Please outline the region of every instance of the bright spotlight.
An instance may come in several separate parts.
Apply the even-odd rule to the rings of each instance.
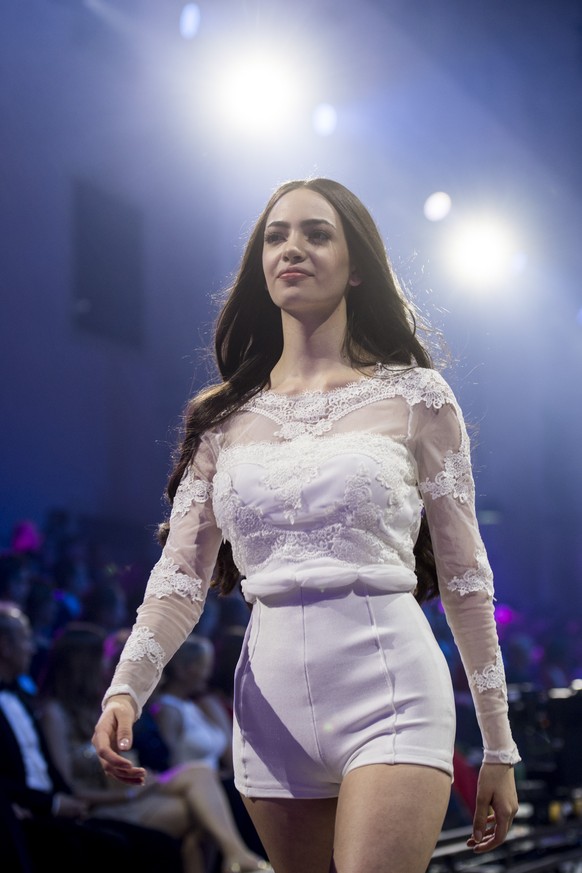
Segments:
[[[263,51],[251,50],[249,54],[228,63],[218,80],[213,100],[229,126],[256,135],[277,132],[283,127],[296,126],[300,124],[299,99],[301,84],[296,70],[287,69],[282,63],[280,56],[267,54]]]
[[[490,286],[512,277],[516,272],[516,257],[517,249],[510,230],[495,220],[489,219],[482,219],[463,224],[452,240],[449,251],[449,263],[459,279],[474,286]]]
[[[431,221],[439,221],[445,218],[449,213],[451,209],[451,197],[445,192],[440,191],[432,194],[426,199],[424,206],[424,214],[427,219]]]
[[[199,6],[195,3],[188,3],[183,8],[180,17],[180,34],[185,39],[193,39],[198,32],[201,18],[201,12]]]
[[[313,110],[312,121],[315,132],[321,136],[329,136],[335,131],[337,124],[337,113],[335,109],[332,105],[325,103],[321,103]]]

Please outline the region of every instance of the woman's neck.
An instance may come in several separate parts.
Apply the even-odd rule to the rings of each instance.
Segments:
[[[275,390],[290,391],[329,388],[353,378],[353,367],[344,350],[346,326],[345,313],[337,312],[325,320],[298,319],[283,311],[282,315],[283,337],[283,350],[281,356],[271,372],[271,388]]]

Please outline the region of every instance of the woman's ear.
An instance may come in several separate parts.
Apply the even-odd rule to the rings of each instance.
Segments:
[[[349,279],[348,284],[353,287],[360,285],[362,280],[361,279],[356,268],[351,268],[350,275]]]

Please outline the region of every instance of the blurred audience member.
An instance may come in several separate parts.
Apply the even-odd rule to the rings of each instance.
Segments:
[[[21,556],[14,553],[5,553],[0,556],[0,601],[12,603],[24,609],[30,590],[31,582],[30,573],[25,561]]]
[[[149,771],[145,786],[128,789],[106,778],[90,741],[106,683],[107,662],[104,656],[105,631],[90,624],[79,622],[68,625],[55,641],[41,688],[41,717],[54,758],[61,771],[75,788],[76,794],[89,804],[93,815],[130,821],[163,831],[182,841],[184,873],[199,873],[203,864],[199,841],[202,832],[208,832],[214,839],[230,868],[236,864],[241,871],[255,870],[257,858],[243,844],[229,814],[228,803],[213,769],[186,761],[175,767]],[[143,732],[150,731],[149,745],[152,746],[151,731],[158,731],[155,722],[146,727],[147,716],[139,720]],[[156,762],[160,768],[164,765],[162,743],[158,733]],[[138,749],[134,744],[133,755],[142,764]],[[111,657],[111,645],[107,651]]]
[[[52,569],[55,587],[55,596],[58,606],[55,630],[71,622],[80,618],[83,608],[83,601],[94,584],[87,556],[87,545],[79,536],[65,544]]]
[[[24,608],[30,624],[34,650],[30,666],[30,675],[36,687],[40,677],[54,638],[54,629],[57,612],[57,603],[55,599],[53,586],[49,578],[38,575],[32,578],[29,592]]]
[[[75,796],[55,765],[32,707],[32,701],[17,682],[18,678],[28,672],[33,643],[28,619],[16,605],[0,603],[0,806],[2,810],[2,856],[17,861],[20,869],[29,873],[42,873],[53,862],[62,873],[76,873],[83,858],[111,873],[125,873],[135,865],[144,869],[164,869],[165,873],[181,873],[181,861],[178,843],[164,834],[134,825],[90,816],[87,803]]]
[[[155,697],[156,715],[161,732],[169,748],[172,765],[194,760],[203,761],[219,772],[232,773],[232,723],[230,717],[215,696],[208,694],[208,682],[214,668],[214,646],[210,640],[198,634],[191,634],[178,650],[164,669]]]

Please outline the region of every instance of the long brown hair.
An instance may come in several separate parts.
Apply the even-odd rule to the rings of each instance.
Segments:
[[[54,639],[47,661],[39,679],[39,701],[57,700],[66,711],[77,739],[84,740],[90,739],[94,728],[95,719],[100,710],[100,706],[106,685],[104,671],[104,644],[106,637],[106,631],[97,624],[83,621],[75,621],[67,624]]]
[[[272,301],[266,288],[262,262],[263,238],[268,215],[280,198],[297,188],[306,188],[323,196],[337,212],[341,220],[351,260],[361,281],[355,294],[349,293],[347,299],[347,326],[343,350],[356,370],[377,363],[393,363],[430,368],[433,364],[427,348],[418,338],[419,317],[413,306],[406,298],[395,275],[375,221],[363,203],[346,187],[330,179],[314,178],[286,182],[275,190],[256,222],[246,245],[236,277],[226,293],[226,298],[216,322],[214,348],[216,362],[222,381],[201,392],[190,401],[184,413],[183,431],[166,491],[170,506],[185,471],[195,454],[203,433],[223,421],[251,397],[269,384],[269,377],[283,350],[283,337],[280,311]],[[415,596],[421,602],[438,595],[438,585],[428,525],[423,515],[415,549],[417,584]],[[234,563],[229,542],[224,542],[220,548],[212,584],[226,594],[240,581],[240,574]],[[164,545],[170,527],[167,520],[158,529],[159,540]]]

